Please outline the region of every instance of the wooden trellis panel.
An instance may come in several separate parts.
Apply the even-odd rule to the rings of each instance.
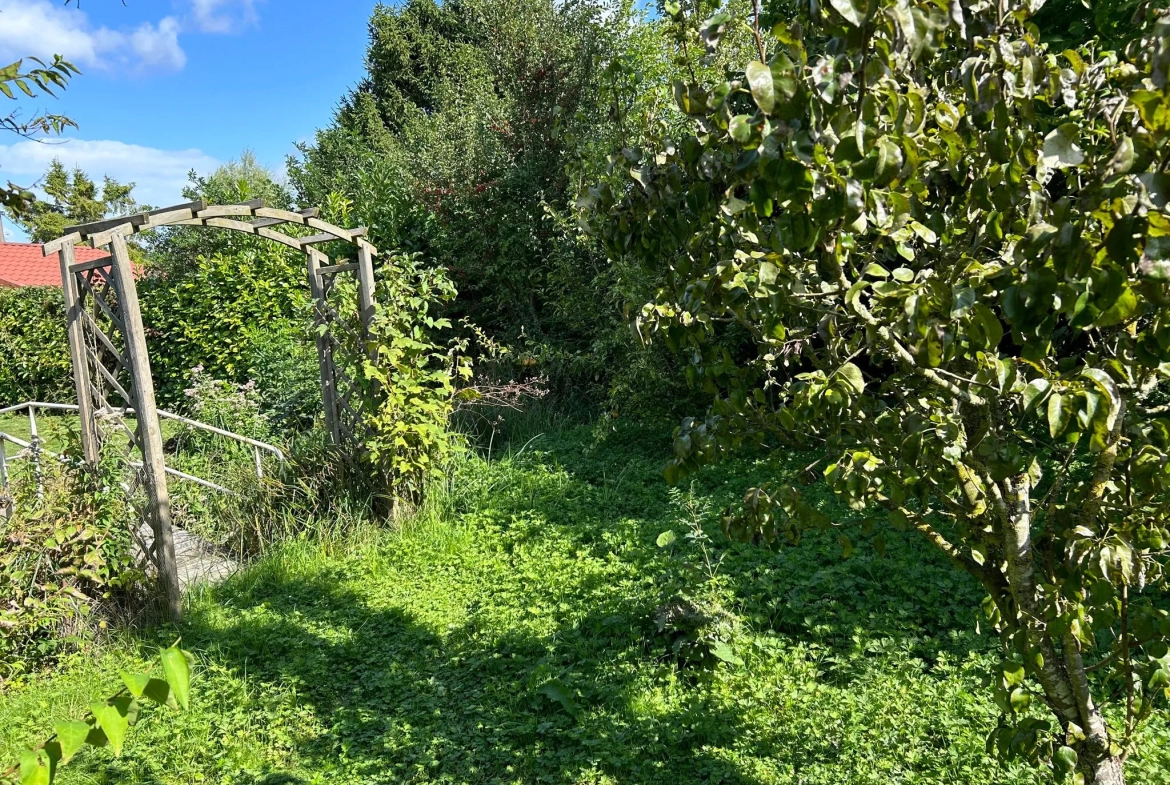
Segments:
[[[78,265],[71,245],[60,250],[70,340],[81,420],[83,451],[91,465],[97,461],[101,436],[96,417],[130,407],[136,414],[136,429],[128,429],[121,417],[112,417],[142,456],[139,483],[147,495],[146,519],[154,535],[147,551],[154,562],[170,615],[177,620],[181,615],[181,595],[174,548],[169,497],[163,460],[163,446],[143,326],[131,263],[124,236],[118,233],[109,240],[110,256]]]
[[[359,376],[374,316],[374,278],[371,246],[359,240],[359,261],[328,265],[322,264],[327,258],[316,250],[309,250],[307,264],[313,298],[317,345],[322,371],[323,402],[326,410],[326,423],[334,444],[360,450],[365,441],[365,416],[373,413],[365,411],[367,397],[360,394],[361,386],[370,383]],[[356,279],[357,297],[356,308],[347,307],[348,303],[338,300],[339,276],[350,274]]]

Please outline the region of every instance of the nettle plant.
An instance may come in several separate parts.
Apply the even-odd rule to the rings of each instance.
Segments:
[[[1170,143],[1170,17],[1145,6],[1139,13],[1140,39],[1126,51],[1047,51],[1029,17],[1042,3],[829,0],[760,35],[760,60],[722,84],[676,83],[673,94],[693,129],[680,137],[651,131],[644,149],[623,151],[611,181],[588,194],[589,220],[615,259],[638,260],[665,282],[635,321],[644,338],[659,336],[688,359],[690,377],[715,395],[706,418],[685,420],[676,434],[672,479],[745,443],[803,443],[820,449],[825,478],[870,528],[880,521],[917,530],[987,589],[987,610],[1002,635],[1002,659],[993,680],[1003,719],[989,736],[989,748],[1051,766],[1062,779],[1120,784],[1137,725],[1165,704],[1170,677],[1170,623],[1165,600],[1170,474],[1170,364]],[[795,543],[808,527],[842,528],[803,502],[798,488],[778,484],[753,490],[724,523],[729,534],[771,544]],[[717,43],[721,29],[744,23],[717,13],[691,35],[686,10],[668,6],[690,51]]]

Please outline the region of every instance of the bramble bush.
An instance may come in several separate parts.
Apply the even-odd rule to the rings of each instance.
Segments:
[[[1002,660],[990,680],[1003,715],[987,742],[997,752],[1049,766],[1061,780],[1118,784],[1141,721],[1164,709],[1170,689],[1170,619],[1165,604],[1170,478],[1170,423],[1165,398],[1170,362],[1170,16],[1147,3],[1137,9],[1135,40],[1122,54],[1092,44],[1050,52],[1030,18],[1043,3],[829,0],[761,32],[756,59],[721,82],[675,82],[673,96],[691,128],[680,135],[650,124],[645,144],[614,158],[615,180],[597,187],[582,201],[612,257],[660,272],[664,285],[635,317],[641,335],[659,338],[687,359],[689,377],[714,397],[706,417],[685,419],[676,433],[672,480],[743,445],[800,444],[820,451],[816,467],[870,531],[885,524],[917,530],[987,590],[986,611],[1002,637]],[[797,485],[778,483],[751,490],[724,522],[730,535],[771,545],[795,544],[807,528],[837,529],[845,556],[854,548],[845,525],[813,510]],[[723,31],[760,18],[735,19],[711,5],[703,22],[691,7],[667,2],[681,55],[716,48]]]

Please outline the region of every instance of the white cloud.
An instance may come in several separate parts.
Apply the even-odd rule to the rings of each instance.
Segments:
[[[191,0],[192,12],[197,27],[201,32],[216,33],[237,33],[244,27],[255,23],[258,18],[255,8],[255,0]]]
[[[81,67],[104,69],[154,69],[179,70],[186,64],[186,56],[178,41],[180,26],[174,17],[164,17],[156,23],[146,22],[131,30],[116,30],[103,26],[94,26],[84,12],[75,7],[48,0],[0,0],[0,60],[7,63],[31,54],[46,59],[57,53]]]
[[[135,182],[136,186],[133,193],[136,201],[158,207],[184,202],[181,191],[188,181],[188,172],[193,169],[202,174],[211,173],[221,162],[197,149],[165,150],[110,140],[93,140],[71,139],[60,143],[47,143],[25,140],[9,145],[0,145],[0,182],[12,181],[26,187],[38,180],[54,158],[59,158],[68,170],[78,166],[98,182],[106,175],[120,182]]]

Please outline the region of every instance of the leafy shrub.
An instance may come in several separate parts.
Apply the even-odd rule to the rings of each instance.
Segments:
[[[230,255],[218,254],[191,260],[181,274],[142,280],[138,286],[158,398],[164,405],[182,402],[190,369],[201,365],[211,377],[241,384],[253,379],[253,364],[259,350],[258,343],[272,337],[257,327],[297,316],[307,322],[309,297],[303,255],[270,244],[268,248],[244,248]]]
[[[312,336],[312,324],[306,319],[293,317],[284,319],[278,319],[251,329],[246,339],[253,349],[250,363],[251,379],[255,381],[259,392],[261,409],[269,418],[272,429],[277,432],[290,433],[307,429],[320,417],[322,408],[320,371],[316,348]]]
[[[692,124],[687,134],[660,133],[642,150],[625,153],[624,182],[594,189],[595,223],[611,254],[660,271],[664,285],[635,318],[642,335],[659,337],[687,358],[690,373],[714,398],[705,418],[687,418],[677,430],[671,480],[746,445],[803,443],[821,452],[815,466],[870,530],[882,523],[918,531],[987,590],[985,609],[1002,636],[1002,660],[989,680],[1002,715],[988,742],[997,752],[1051,768],[1060,779],[1117,784],[1138,725],[1166,706],[1170,676],[1166,514],[1170,433],[1161,402],[1170,372],[1170,215],[1165,164],[1170,137],[1170,14],[1145,6],[1139,41],[1123,55],[1086,46],[1056,54],[1042,45],[1029,18],[1038,4],[951,4],[830,0],[760,39],[758,59],[716,83],[678,82],[673,96]],[[808,503],[803,490],[786,481],[752,489],[724,522],[731,536],[770,545],[796,544],[808,528],[834,531],[846,557],[854,548],[844,520],[832,520]],[[732,20],[724,12],[700,22],[678,4],[667,3],[682,48],[711,44]],[[751,336],[740,352],[727,351],[732,330]]]
[[[456,444],[448,427],[453,405],[456,379],[470,376],[470,364],[462,354],[463,342],[438,343],[437,331],[450,329],[450,321],[437,315],[438,307],[456,297],[455,287],[441,270],[424,268],[416,254],[392,254],[383,259],[377,271],[376,314],[368,340],[354,340],[362,332],[357,327],[355,298],[344,298],[351,310],[341,312],[354,328],[335,354],[339,364],[363,369],[356,381],[355,401],[359,401],[364,434],[364,460],[377,478],[376,491],[417,502],[429,481],[442,475],[444,463]]]
[[[0,368],[0,404],[11,404],[32,400],[58,402],[74,399],[70,357],[65,325],[64,300],[59,287],[21,287],[17,288],[0,288]]]
[[[134,554],[132,513],[119,486],[121,475],[120,462],[107,451],[96,472],[88,470],[78,458],[69,453],[62,462],[48,460],[43,464],[44,500],[38,498],[29,462],[14,463],[26,476],[14,475],[15,502],[13,518],[0,524],[0,626],[5,634],[0,639],[0,678],[13,675],[87,637],[91,631],[89,619],[94,609],[134,586],[142,578]]]
[[[660,24],[645,20],[633,4],[592,0],[566,4],[541,0],[474,0],[457,3],[412,0],[401,5],[377,7],[371,16],[366,79],[344,99],[335,119],[290,165],[290,178],[302,203],[321,204],[330,192],[344,193],[355,205],[376,246],[422,252],[428,263],[446,270],[461,293],[443,312],[455,323],[466,317],[515,350],[517,377],[544,376],[554,397],[569,404],[610,402],[625,415],[640,415],[670,402],[678,387],[658,367],[672,364],[658,348],[651,362],[638,358],[621,310],[632,287],[642,299],[652,290],[653,279],[619,281],[597,238],[582,232],[571,211],[578,184],[605,171],[611,153],[629,143],[641,110],[672,121],[661,92],[654,89],[685,69],[664,48]],[[712,60],[715,67],[749,36],[737,27]]]

